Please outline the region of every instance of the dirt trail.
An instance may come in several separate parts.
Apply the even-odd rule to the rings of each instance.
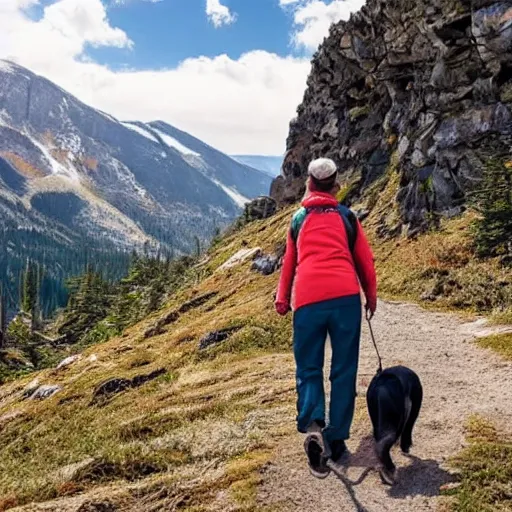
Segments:
[[[477,335],[489,333],[480,322],[468,324],[453,315],[428,312],[409,304],[381,302],[373,324],[385,366],[405,364],[419,373],[424,387],[424,403],[413,437],[414,445],[408,458],[395,449],[393,457],[398,468],[398,483],[392,488],[382,485],[376,472],[367,470],[374,464],[370,424],[366,414],[364,398],[367,386],[377,367],[376,358],[366,325],[363,332],[358,389],[360,411],[348,445],[352,455],[347,467],[340,469],[341,479],[332,474],[325,480],[317,480],[309,474],[302,449],[303,436],[297,435],[282,445],[275,460],[266,470],[264,483],[258,499],[263,504],[279,504],[279,510],[292,510],[298,512],[335,512],[436,511],[440,486],[453,480],[446,467],[446,460],[464,446],[464,423],[469,415],[476,413],[494,420],[501,428],[509,428],[512,421],[512,365],[491,352],[480,349],[472,341]]]

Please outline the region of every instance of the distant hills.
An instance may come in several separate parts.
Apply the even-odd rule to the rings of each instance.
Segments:
[[[262,171],[273,177],[275,177],[279,175],[281,171],[281,167],[283,162],[284,156],[268,156],[246,155],[232,155],[233,159],[241,163]]]

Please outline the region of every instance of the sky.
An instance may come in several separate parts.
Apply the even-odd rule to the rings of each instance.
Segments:
[[[289,123],[302,99],[310,69],[310,58],[328,32],[331,23],[347,18],[363,4],[365,0],[0,0],[0,58],[9,59],[50,79],[88,104],[124,120],[163,120],[230,154],[280,155],[284,152]]]

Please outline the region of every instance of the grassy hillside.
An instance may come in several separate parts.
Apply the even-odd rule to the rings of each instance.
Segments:
[[[42,501],[93,489],[115,501],[135,499],[170,504],[183,499],[183,510],[205,510],[209,502],[218,500],[219,491],[227,491],[224,500],[245,503],[244,508],[249,511],[253,487],[258,477],[258,469],[268,460],[274,439],[293,427],[292,417],[294,384],[289,322],[272,314],[272,298],[277,276],[264,277],[251,271],[249,263],[231,271],[215,273],[215,269],[245,243],[258,244],[263,250],[272,251],[285,233],[287,212],[266,223],[254,223],[241,234],[234,235],[212,252],[209,259],[164,311],[128,330],[124,336],[88,350],[78,362],[66,369],[44,371],[37,376],[41,383],[61,385],[63,390],[45,401],[22,401],[20,394],[30,379],[14,382],[1,388],[0,447],[0,510],[31,501]],[[94,387],[108,379],[147,375],[159,369],[166,370],[157,379],[96,404],[91,403]],[[233,334],[226,342],[198,351],[199,340],[209,332],[229,327]],[[167,325],[160,327],[160,334],[150,335],[160,318],[167,316]],[[268,437],[269,425],[278,417],[282,427],[272,429],[273,437]],[[162,485],[168,495],[156,492]],[[115,488],[101,489],[112,482]],[[194,484],[196,475],[205,476]]]
[[[110,341],[87,349],[78,361],[60,370],[46,370],[36,375],[40,384],[61,385],[61,391],[42,401],[24,400],[22,395],[33,376],[0,387],[0,511],[27,503],[63,499],[45,510],[75,511],[77,503],[102,504],[103,508],[84,508],[79,510],[181,510],[191,512],[218,510],[270,511],[256,504],[256,488],[279,440],[294,430],[295,387],[290,318],[282,319],[273,312],[273,300],[278,274],[266,277],[252,271],[250,261],[224,271],[218,268],[240,249],[258,247],[267,254],[277,251],[285,238],[291,211],[287,210],[265,221],[255,222],[217,242],[165,308]],[[443,282],[434,304],[488,313],[506,304],[512,288],[511,272],[499,267],[497,260],[476,261],[470,253],[469,217],[448,222],[441,233],[431,233],[415,241],[395,240],[377,242],[376,233],[381,220],[379,211],[372,212],[365,225],[373,238],[382,294],[416,300],[437,281]],[[203,349],[206,334],[226,329],[227,339]],[[122,391],[93,398],[97,389],[108,379],[126,379],[111,383],[110,389]]]

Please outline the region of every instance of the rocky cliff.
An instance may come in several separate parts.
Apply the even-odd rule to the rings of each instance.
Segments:
[[[357,201],[369,187],[384,187],[396,171],[395,201],[398,221],[393,228],[400,232],[405,224],[414,231],[427,225],[430,219],[458,214],[463,210],[468,192],[478,185],[489,156],[507,154],[510,149],[512,90],[512,1],[466,0],[368,0],[368,4],[346,22],[331,26],[330,33],[314,57],[305,95],[296,117],[291,123],[282,175],[272,184],[272,196],[282,204],[294,202],[303,194],[307,165],[312,158],[324,156],[333,158],[341,167],[349,202]]]

